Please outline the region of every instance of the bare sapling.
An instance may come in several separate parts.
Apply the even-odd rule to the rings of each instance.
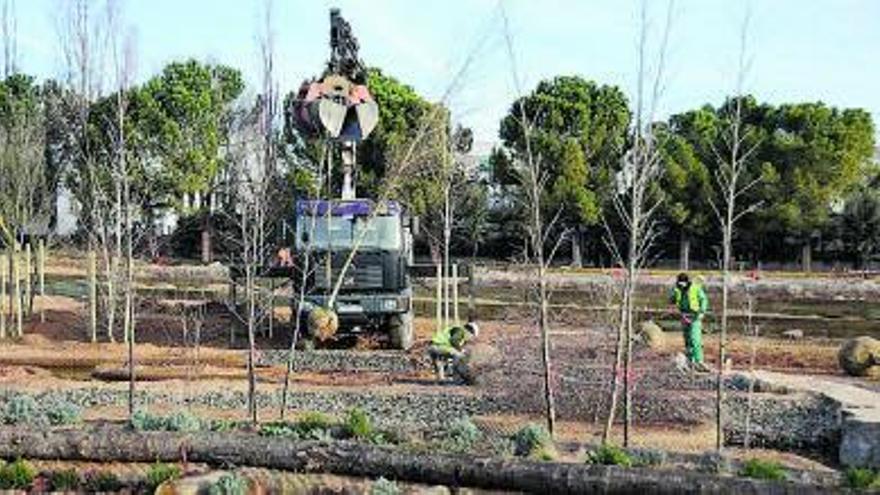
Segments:
[[[674,1],[667,2],[665,22],[658,51],[655,72],[652,79],[648,72],[649,19],[646,0],[641,3],[634,121],[631,128],[630,145],[624,153],[616,180],[616,191],[611,200],[614,211],[625,231],[623,247],[618,247],[618,240],[606,219],[602,219],[606,230],[606,241],[616,262],[624,272],[622,300],[615,361],[612,379],[612,392],[604,436],[608,440],[618,405],[619,379],[622,372],[624,401],[623,446],[630,446],[632,422],[632,399],[634,388],[633,352],[635,317],[635,296],[641,270],[647,265],[658,231],[655,215],[661,203],[659,198],[652,197],[651,188],[662,172],[660,145],[654,128],[657,106],[662,95],[667,50],[672,24]]]
[[[734,97],[725,104],[727,111],[726,128],[722,133],[723,144],[727,148],[721,150],[713,148],[717,161],[717,167],[714,178],[720,200],[711,197],[710,203],[722,229],[722,291],[721,328],[719,340],[716,380],[716,450],[721,451],[723,447],[724,407],[724,365],[726,358],[731,277],[731,267],[736,224],[742,217],[756,211],[760,203],[743,204],[744,195],[761,182],[762,176],[750,178],[748,167],[749,159],[756,149],[758,144],[745,124],[743,117],[744,84],[748,69],[747,50],[749,15],[746,11],[739,34],[739,49],[735,93]]]

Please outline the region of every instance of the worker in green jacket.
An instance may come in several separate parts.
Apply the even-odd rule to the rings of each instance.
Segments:
[[[708,299],[702,283],[692,283],[687,274],[682,273],[677,276],[676,284],[670,295],[670,303],[675,305],[680,314],[687,358],[692,368],[697,371],[710,371],[703,361],[702,330],[702,323],[708,308]]]
[[[445,380],[445,370],[447,362],[451,360],[453,365],[454,370],[465,356],[464,348],[469,339],[477,337],[479,331],[478,326],[475,322],[469,322],[462,326],[455,326],[443,328],[436,331],[432,338],[431,343],[428,349],[428,353],[438,380]]]

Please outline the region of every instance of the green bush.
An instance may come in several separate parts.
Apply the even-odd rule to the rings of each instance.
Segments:
[[[776,461],[753,458],[746,461],[739,472],[741,476],[757,479],[776,481],[780,481],[786,479],[786,473],[783,467]]]
[[[37,474],[36,469],[29,463],[22,459],[18,459],[11,463],[4,464],[0,469],[0,489],[24,489],[30,486]]]
[[[475,443],[481,439],[482,433],[476,425],[468,418],[462,418],[453,422],[447,430],[443,444],[446,449],[456,451],[467,451],[472,449]]]
[[[49,482],[53,491],[73,491],[77,489],[80,483],[80,478],[75,469],[67,469],[66,470],[56,471],[52,472],[49,477]]]
[[[121,489],[123,485],[114,473],[107,471],[92,471],[85,474],[83,481],[83,489],[87,492],[102,492],[117,491]]]
[[[39,406],[35,399],[29,395],[13,395],[6,403],[4,411],[3,422],[7,424],[34,424],[42,422],[44,418]]]
[[[161,431],[166,429],[166,420],[164,417],[158,416],[142,410],[138,410],[133,415],[131,419],[131,425],[135,430],[142,431]]]
[[[51,402],[45,406],[45,413],[49,423],[54,426],[75,424],[80,422],[82,418],[82,408],[76,404],[65,400],[57,400]]]
[[[544,427],[534,424],[528,424],[515,433],[512,437],[514,448],[514,454],[518,456],[531,456],[544,451],[552,450],[553,446],[552,438]]]
[[[370,495],[399,495],[403,493],[402,491],[395,482],[384,478],[385,477],[381,477],[373,483],[370,490]]]
[[[845,474],[847,486],[854,489],[859,489],[880,488],[880,471],[876,472],[868,468],[849,468]]]
[[[209,495],[246,495],[248,488],[248,481],[236,473],[233,472],[222,475],[209,489]]]
[[[181,410],[168,417],[166,421],[168,431],[189,432],[198,431],[202,429],[202,421],[196,416],[186,410]]]
[[[315,430],[326,430],[330,429],[335,425],[335,421],[325,414],[318,412],[307,412],[297,420],[296,424],[299,429],[304,432],[309,432]]]
[[[180,467],[176,465],[157,462],[150,467],[146,475],[147,486],[151,491],[156,489],[160,485],[166,481],[180,478],[182,471]]]
[[[349,411],[345,424],[345,430],[349,436],[362,440],[371,440],[374,436],[374,430],[369,417],[361,408],[354,408]]]
[[[268,423],[262,424],[259,427],[259,433],[262,436],[277,437],[292,437],[296,439],[300,439],[299,431],[291,424],[284,422],[272,422]]]
[[[612,465],[626,467],[632,467],[633,461],[628,453],[622,449],[616,446],[608,444],[604,444],[597,449],[587,453],[586,463],[598,465]]]

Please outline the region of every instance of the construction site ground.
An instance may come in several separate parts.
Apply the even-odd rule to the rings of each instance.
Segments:
[[[316,410],[340,417],[353,407],[365,409],[379,426],[393,426],[418,439],[458,418],[469,417],[485,430],[502,439],[530,422],[542,422],[543,404],[539,336],[528,306],[508,305],[481,321],[481,335],[472,348],[478,364],[478,382],[471,387],[435,382],[425,351],[436,325],[430,299],[417,310],[415,347],[407,352],[385,350],[382,337],[364,337],[343,346],[333,345],[311,352],[296,351],[288,404],[292,416]],[[147,297],[139,306],[135,352],[138,407],[158,414],[186,409],[203,418],[246,419],[246,334],[237,320],[219,303],[211,303],[195,320],[177,299]],[[0,395],[23,392],[42,397],[55,394],[85,405],[86,421],[122,420],[127,417],[127,344],[110,342],[103,332],[93,344],[87,332],[85,304],[81,298],[53,294],[36,300],[35,312],[25,325],[24,336],[0,343]],[[681,334],[668,326],[663,341],[651,348],[637,343],[632,377],[634,426],[631,436],[633,446],[674,452],[699,454],[714,449],[714,376],[679,371],[674,358],[683,348]],[[612,377],[615,337],[604,316],[608,311],[562,308],[552,318],[551,351],[557,411],[560,419],[557,432],[563,458],[581,460],[584,448],[600,441]],[[878,381],[848,379],[840,373],[836,355],[841,339],[827,333],[805,331],[805,337],[793,340],[775,332],[752,337],[739,330],[731,334],[727,349],[732,373],[754,369],[786,374],[822,376],[875,391],[880,390]],[[257,334],[258,415],[264,422],[278,419],[290,339],[289,309],[279,305],[270,337],[267,325]],[[729,450],[736,457],[773,457],[796,469],[827,471],[834,460],[820,453],[734,447]],[[474,299],[512,300],[519,289],[506,288],[504,284],[486,284]],[[50,277],[77,280],[83,275],[77,260],[50,269]],[[716,367],[717,332],[705,336],[707,362]],[[669,318],[659,310],[642,312],[641,318]],[[595,306],[595,295],[585,289],[582,305]],[[619,443],[622,431],[618,423],[613,434]],[[225,285],[212,282],[219,292]]]

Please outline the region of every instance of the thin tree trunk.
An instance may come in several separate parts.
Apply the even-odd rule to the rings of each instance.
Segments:
[[[47,252],[45,239],[40,239],[38,247],[38,286],[40,301],[40,309],[39,314],[41,323],[45,323],[45,308],[46,304],[45,277],[45,269]]]
[[[90,339],[93,343],[97,342],[97,260],[96,252],[90,247],[87,257],[88,287],[88,299],[89,327]]]
[[[583,257],[582,252],[583,234],[581,228],[579,227],[574,229],[571,239],[572,246],[572,266],[575,268],[581,268],[583,265]]]
[[[611,389],[609,395],[609,407],[604,427],[602,439],[603,444],[608,444],[613,430],[613,426],[619,401],[620,384],[620,374],[623,362],[623,357],[625,350],[625,314],[627,305],[626,301],[627,293],[626,289],[624,289],[620,305],[620,316],[617,326],[617,343],[615,349],[614,365],[612,371]]]
[[[680,241],[680,269],[685,272],[690,270],[690,264],[689,266],[690,256],[691,240],[689,236],[682,230]]]
[[[33,259],[32,247],[30,241],[25,244],[24,269],[24,292],[23,296],[24,302],[24,312],[28,317],[32,315],[33,311],[33,279],[32,275]]]
[[[7,273],[8,269],[8,264],[6,255],[0,255],[0,339],[6,339],[7,335],[7,310],[6,306],[8,277]]]
[[[20,255],[18,245],[15,245],[15,249],[12,258],[12,273],[13,287],[12,291],[14,304],[15,326],[15,335],[20,338],[23,334],[23,316],[20,266]]]
[[[812,268],[812,247],[811,242],[808,238],[802,246],[802,252],[801,256],[802,264],[802,270],[807,273],[811,272]]]

